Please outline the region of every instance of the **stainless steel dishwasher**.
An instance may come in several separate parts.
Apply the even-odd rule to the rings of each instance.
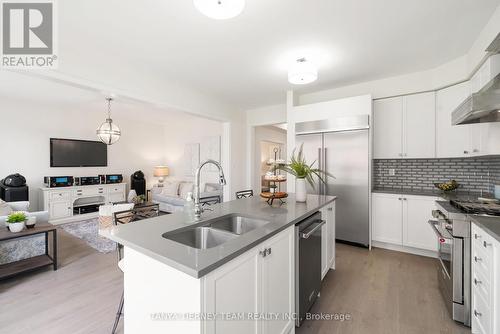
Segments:
[[[325,223],[321,216],[321,212],[317,212],[296,225],[296,298],[295,302],[296,306],[296,326],[300,327],[305,318],[307,313],[310,309],[319,295],[321,286],[321,228]]]

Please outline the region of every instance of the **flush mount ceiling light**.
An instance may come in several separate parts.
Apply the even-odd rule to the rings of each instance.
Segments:
[[[213,19],[223,20],[224,19],[229,19],[238,16],[243,10],[245,6],[245,0],[195,0],[193,1],[195,8],[203,14]]]
[[[106,98],[107,104],[107,117],[104,123],[103,122],[96,132],[98,137],[101,141],[107,145],[111,145],[117,142],[120,138],[121,132],[118,126],[114,124],[111,118],[111,102],[114,98],[110,97]]]
[[[316,66],[309,61],[304,58],[299,58],[295,62],[290,69],[288,73],[288,81],[292,84],[307,84],[316,81],[318,77],[318,72]]]

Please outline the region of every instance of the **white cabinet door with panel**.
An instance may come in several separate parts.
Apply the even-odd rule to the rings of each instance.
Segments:
[[[451,115],[455,108],[459,106],[470,94],[470,89],[469,82],[465,82],[438,91],[436,98],[436,128],[437,158],[465,157],[470,156],[471,150],[471,145],[470,141],[471,131],[469,125],[459,125],[453,126],[451,120]]]
[[[436,129],[435,125],[436,111],[436,100],[434,92],[409,95],[404,97],[404,120],[403,124],[404,142],[404,150],[403,154],[405,158],[434,158],[436,155]]]
[[[59,219],[66,218],[72,216],[72,206],[70,201],[54,201],[49,203],[49,214],[51,219]]]
[[[400,158],[403,151],[402,143],[403,123],[403,113],[402,115],[403,102],[402,97],[396,97],[394,98],[381,99],[373,102],[373,110],[374,156],[375,159],[393,158]]]
[[[322,219],[327,222],[322,227],[322,256],[321,260],[322,266],[322,278],[324,278],[330,269],[335,269],[335,202],[321,209]]]
[[[262,269],[262,285],[261,302],[263,314],[275,314],[282,315],[291,314],[295,308],[294,287],[294,268],[295,264],[294,247],[295,238],[293,233],[282,233],[263,244],[263,249],[267,251],[267,255],[260,258]],[[282,318],[278,320],[262,321],[262,333],[271,334],[287,334],[295,325],[292,319]]]
[[[377,193],[372,193],[372,240],[387,243],[402,245],[402,212],[401,195]]]
[[[250,314],[292,314],[295,308],[294,287],[295,277],[294,273],[295,259],[294,248],[295,238],[294,227],[291,227],[211,273],[207,274],[203,279],[205,307],[205,313]],[[284,334],[290,332],[294,327],[294,322],[291,317],[286,319],[263,321],[250,320],[246,321],[222,320],[206,321],[205,328],[205,334],[255,334],[259,333],[272,334]]]
[[[432,219],[432,210],[436,209],[435,202],[438,198],[419,196],[411,196],[405,195],[403,198],[403,245],[406,246],[433,251],[438,251],[435,234],[428,222],[428,221]]]

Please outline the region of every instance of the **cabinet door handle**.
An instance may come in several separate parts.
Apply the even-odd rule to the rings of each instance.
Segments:
[[[480,152],[479,149],[473,149],[473,152],[476,153]]]
[[[333,211],[333,207],[329,207],[328,210],[329,211]]]
[[[482,258],[480,258],[476,256],[474,256],[474,260],[475,262],[479,262],[482,261]]]
[[[267,250],[267,255],[271,255],[272,251],[271,247],[270,249],[269,247]]]
[[[401,157],[404,155],[401,153],[399,153],[398,156]]]
[[[481,313],[476,310],[474,310],[474,314],[477,318],[478,317],[482,316],[482,313]]]
[[[475,240],[476,239],[480,239],[481,237],[481,235],[478,235],[476,232],[474,235]]]
[[[484,241],[483,244],[485,248],[486,248],[492,245],[491,243],[486,243],[488,242]]]
[[[262,250],[264,251],[259,251],[259,255],[263,256],[261,257],[266,257],[267,255],[267,249]]]
[[[397,199],[401,201],[403,199],[401,197]]]
[[[475,285],[482,284],[482,281],[478,280],[477,280],[475,277],[474,282]]]
[[[403,198],[404,201],[408,200],[406,199],[408,198]]]
[[[465,154],[469,154],[469,151],[465,150],[462,152]]]

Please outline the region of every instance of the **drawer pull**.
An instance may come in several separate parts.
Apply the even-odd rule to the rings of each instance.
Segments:
[[[485,248],[486,248],[492,245],[491,243],[486,243],[488,242],[484,241],[483,244]]]
[[[475,232],[474,237],[476,240],[481,238],[481,235],[479,235],[476,233]]]
[[[476,310],[474,310],[474,316],[478,317],[482,316],[482,313],[481,313]]]
[[[482,281],[478,280],[477,280],[475,277],[474,282],[475,285],[482,284]]]
[[[476,263],[482,261],[482,258],[476,257],[478,256],[474,256],[474,260]]]

